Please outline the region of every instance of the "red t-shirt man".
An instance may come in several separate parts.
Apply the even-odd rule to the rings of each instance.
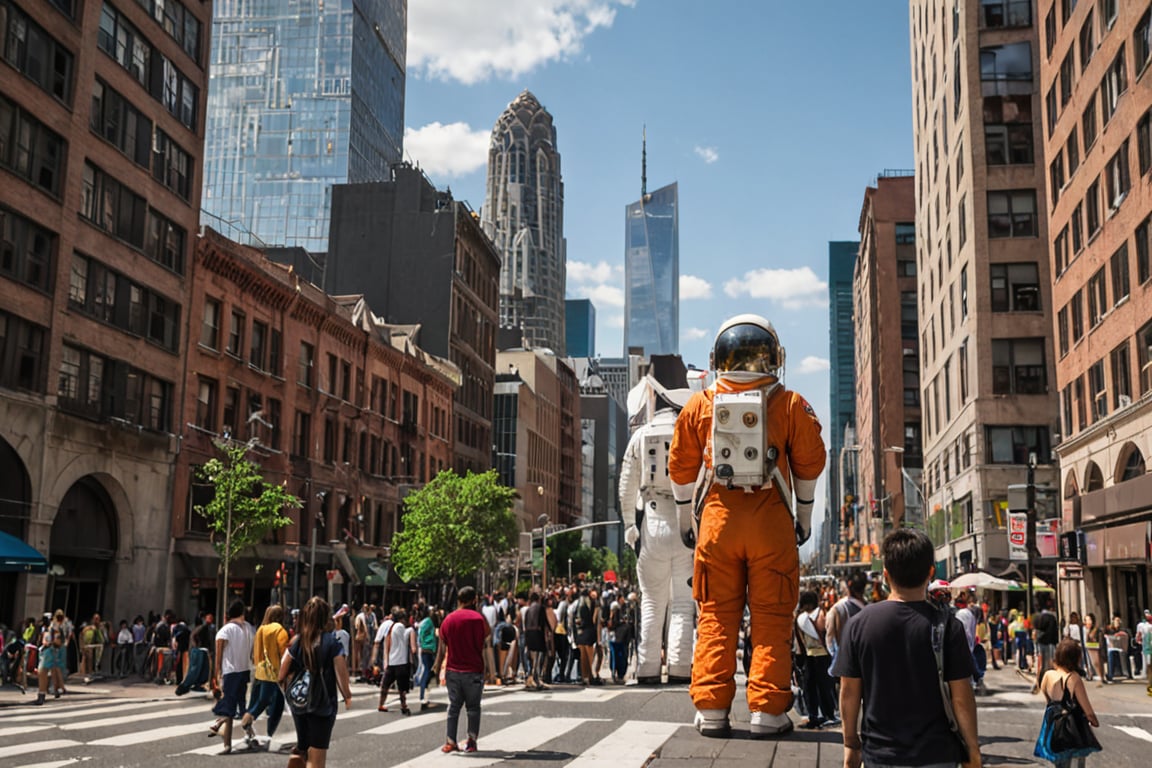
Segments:
[[[460,604],[457,610],[447,615],[440,626],[440,638],[446,648],[445,670],[454,672],[483,674],[484,668],[483,648],[489,633],[488,624],[482,614],[477,611],[474,600],[469,604]]]

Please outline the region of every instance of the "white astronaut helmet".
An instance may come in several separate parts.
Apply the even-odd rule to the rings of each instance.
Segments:
[[[712,368],[720,373],[738,371],[782,377],[785,363],[785,352],[771,323],[764,317],[753,314],[741,314],[724,321],[716,336],[711,357]]]

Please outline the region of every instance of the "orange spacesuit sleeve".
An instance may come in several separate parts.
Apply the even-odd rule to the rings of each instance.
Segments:
[[[669,474],[672,483],[682,486],[696,483],[704,457],[704,452],[707,435],[702,433],[701,418],[702,411],[709,406],[704,393],[698,392],[693,394],[677,419],[669,452],[668,462]]]
[[[825,467],[827,456],[827,450],[821,435],[822,427],[811,405],[801,396],[794,392],[789,392],[790,401],[788,411],[789,426],[788,455],[790,470],[794,477],[806,480],[816,480]]]

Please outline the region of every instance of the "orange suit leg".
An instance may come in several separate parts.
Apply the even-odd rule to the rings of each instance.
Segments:
[[[781,505],[759,510],[730,509],[713,502],[704,511],[694,567],[693,593],[700,606],[691,695],[697,709],[729,709],[735,694],[736,651],[739,628],[746,602],[750,608],[753,648],[747,695],[750,710],[780,715],[791,705],[791,623],[798,592],[798,560],[791,517]]]

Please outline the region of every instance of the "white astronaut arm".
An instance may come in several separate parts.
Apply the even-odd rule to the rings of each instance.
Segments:
[[[809,537],[811,533],[811,518],[817,479],[807,480],[793,477],[793,481],[795,501],[795,511],[797,544],[802,545]]]
[[[643,426],[632,435],[625,451],[619,474],[619,500],[621,513],[626,525],[635,525],[635,511],[637,504],[637,498],[640,490],[642,466],[640,459],[640,445],[643,439],[642,434]]]

